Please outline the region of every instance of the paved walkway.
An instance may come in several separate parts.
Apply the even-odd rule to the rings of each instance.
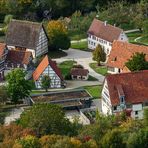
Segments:
[[[134,29],[130,30],[124,31],[126,33],[130,33],[139,31],[139,29]]]
[[[95,72],[89,65],[89,64],[94,62],[92,59],[92,54],[93,53],[84,51],[73,49],[70,48],[70,49],[66,51],[67,55],[67,56],[61,58],[55,59],[53,60],[56,60],[57,63],[60,63],[67,60],[73,60],[77,62],[79,64],[83,65],[83,67],[89,70],[89,74],[97,79],[99,79],[97,80],[101,83],[103,83],[104,79],[104,75],[103,77],[102,75]]]

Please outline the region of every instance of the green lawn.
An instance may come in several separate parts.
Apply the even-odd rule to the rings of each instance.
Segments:
[[[87,38],[87,33],[85,32],[80,32],[76,30],[69,30],[68,34],[71,40],[78,40],[82,39]]]
[[[46,91],[44,90],[32,90],[31,94],[37,94],[42,93],[46,93]]]
[[[64,77],[64,78],[71,73],[70,72],[70,71],[74,64],[76,64],[76,61],[68,60],[69,61],[65,61],[59,64],[58,66],[61,70],[62,74]]]
[[[137,32],[129,33],[125,34],[128,36],[129,42],[136,44],[138,44],[147,45],[148,43],[148,36],[144,36],[142,32],[138,31]],[[139,39],[138,39],[136,43],[135,40],[135,39],[139,37],[143,37]]]
[[[62,50],[57,50],[55,51],[49,51],[48,54],[50,58],[60,58],[68,55],[67,54],[67,53]]]
[[[100,74],[105,76],[107,73],[107,67],[103,66],[97,66],[97,63],[91,63],[89,64],[92,69],[96,72]]]
[[[88,49],[87,41],[78,41],[75,43],[71,43],[71,48],[83,50],[87,51]]]
[[[91,94],[93,98],[96,99],[100,98],[101,96],[102,86],[100,85],[96,85],[98,86],[85,86],[84,89],[88,91],[90,94],[90,96]]]
[[[148,36],[144,36],[136,41],[139,43],[146,44],[148,45]]]
[[[138,37],[142,36],[142,33],[139,31],[135,32],[125,34],[128,36],[129,42],[136,42],[134,40]]]
[[[88,81],[97,81],[99,80],[94,77],[90,75],[89,74]]]

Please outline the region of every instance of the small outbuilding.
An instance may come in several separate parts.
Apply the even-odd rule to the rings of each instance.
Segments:
[[[79,68],[72,68],[71,71],[71,78],[74,80],[87,80],[89,76],[89,71],[87,69]]]

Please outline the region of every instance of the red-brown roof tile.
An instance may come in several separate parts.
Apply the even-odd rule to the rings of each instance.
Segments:
[[[115,40],[119,40],[118,39],[120,35],[123,31],[123,30],[117,27],[113,26],[109,24],[106,24],[105,26],[104,22],[100,21],[101,20],[94,19],[88,31],[88,33],[96,36],[107,41],[112,42]]]
[[[71,71],[71,75],[76,76],[87,76],[89,72],[87,69],[77,68],[72,68]]]
[[[63,77],[60,70],[57,66],[55,61],[53,61],[49,58],[48,58],[47,54],[42,61],[40,63],[36,69],[33,74],[33,78],[36,82],[38,80],[40,76],[44,71],[47,67],[49,64],[51,67],[59,77],[62,81],[63,79]]]
[[[125,42],[121,41],[114,41],[112,47],[107,63],[107,66],[112,67],[120,68],[121,69],[126,69],[124,70],[128,71],[128,69],[129,68],[125,67],[125,63],[133,56],[133,54],[137,52],[142,53],[142,52],[146,54],[146,58],[148,61],[148,46],[138,45]]]
[[[147,101],[148,103],[148,70],[143,71],[128,73],[117,74],[111,75],[111,74],[106,76],[106,79],[108,84],[108,88],[110,96],[111,104],[114,105],[118,105],[120,103],[119,98],[117,87],[117,86],[121,85],[125,96],[125,100],[126,104],[134,104],[143,102]]]
[[[26,51],[13,50],[9,50],[8,53],[6,60],[9,64],[10,61],[10,63],[19,64],[23,64],[28,65],[30,62],[30,58],[32,58],[32,52]]]
[[[6,44],[2,43],[0,43],[0,59],[4,53],[5,47],[6,49]]]

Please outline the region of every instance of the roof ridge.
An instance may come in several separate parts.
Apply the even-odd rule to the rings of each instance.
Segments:
[[[21,22],[25,23],[32,24],[42,25],[44,23],[40,22],[42,23],[38,22],[36,22],[27,20],[23,20],[14,19],[10,20],[13,21],[23,23]]]
[[[105,25],[107,25],[114,28],[118,29],[122,31],[125,31],[123,29],[118,27],[108,23]],[[104,25],[104,21],[96,19],[95,17],[94,19],[101,22],[102,24],[103,25]]]
[[[144,73],[148,72],[148,70],[141,70],[139,71],[128,72],[122,73],[113,74],[109,74],[105,77],[115,76],[120,75],[127,75],[128,74],[132,75],[133,74]]]

